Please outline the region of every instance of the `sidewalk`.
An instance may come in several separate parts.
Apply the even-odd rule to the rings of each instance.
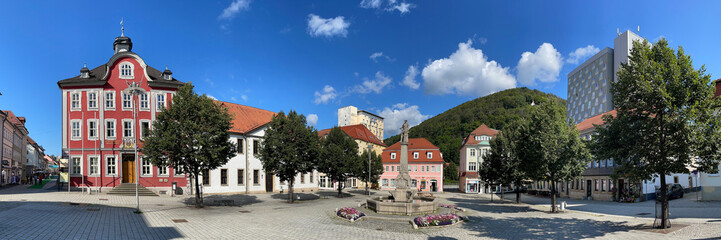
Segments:
[[[634,203],[623,203],[602,201],[586,200],[581,200],[566,198],[557,198],[558,203],[565,201],[569,210],[579,211],[599,214],[614,215],[637,218],[646,218],[653,219],[655,216],[655,201],[649,201]],[[669,201],[670,218],[686,222],[703,223],[715,221],[721,221],[721,202],[697,202],[695,193],[689,193],[681,199],[676,199]],[[521,194],[521,202],[550,209],[551,199],[525,194]],[[516,197],[515,193],[506,193],[504,199],[514,202]],[[493,199],[500,199],[500,195],[496,195]],[[483,194],[487,198],[491,197],[487,194]]]

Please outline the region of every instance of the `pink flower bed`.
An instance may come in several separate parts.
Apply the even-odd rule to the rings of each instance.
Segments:
[[[414,221],[415,224],[420,227],[437,226],[450,225],[454,224],[463,220],[462,217],[453,213],[446,213],[448,214],[431,215],[427,215],[420,217],[415,218]]]
[[[337,216],[344,218],[348,220],[352,220],[354,221],[364,216],[365,216],[365,214],[356,210],[355,208],[345,207],[341,208],[337,211]]]
[[[439,203],[439,207],[448,208],[460,211],[461,211],[463,210],[459,207],[455,205],[452,205]]]

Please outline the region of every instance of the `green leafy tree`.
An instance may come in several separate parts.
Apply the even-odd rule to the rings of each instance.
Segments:
[[[297,114],[293,109],[286,116],[282,111],[273,117],[266,130],[260,147],[258,156],[267,175],[273,174],[283,181],[288,182],[288,202],[293,204],[294,200],[293,189],[295,179],[299,174],[309,172],[314,170],[317,158],[319,154],[317,131],[312,127],[307,125],[305,116]]]
[[[200,96],[195,93],[192,84],[188,83],[178,89],[178,90],[167,110],[163,110],[158,114],[148,135],[143,141],[143,145],[140,150],[153,165],[165,167],[170,166],[187,174],[194,180],[195,188],[196,207],[203,207],[202,191],[200,191],[199,176],[203,171],[215,169],[223,165],[233,156],[234,145],[229,140],[229,132],[232,118],[227,109],[223,107],[204,95]]]
[[[516,136],[516,128],[519,126],[512,124],[507,126],[506,130],[502,131],[490,141],[491,150],[484,156],[479,173],[485,181],[497,184],[510,185],[514,185],[516,192],[516,202],[520,204],[520,189],[526,177],[521,167],[521,162],[515,152],[515,146],[513,137]]]
[[[321,149],[318,161],[318,171],[325,173],[328,178],[338,183],[337,189],[339,198],[342,196],[343,183],[350,177],[358,175],[357,169],[364,163],[358,156],[358,144],[339,127],[334,127],[321,141]]]
[[[369,185],[373,183],[377,183],[381,174],[383,173],[383,166],[381,156],[372,152],[370,154],[370,180],[369,177],[369,154],[368,150],[363,150],[362,154],[359,157],[359,159],[356,163],[354,174],[357,178],[367,183],[366,186],[366,192],[369,192]]]
[[[618,73],[618,81],[611,83],[617,117],[608,116],[604,118],[606,125],[598,128],[594,153],[601,159],[614,159],[619,165],[617,171],[624,175],[633,175],[643,179],[658,177],[660,181],[660,201],[662,206],[661,217],[661,228],[670,227],[666,180],[665,176],[672,173],[688,173],[688,167],[696,167],[699,171],[716,172],[719,162],[719,144],[721,144],[719,133],[719,116],[713,113],[719,108],[719,98],[713,98],[714,87],[709,85],[710,77],[703,66],[697,70],[693,67],[690,56],[686,55],[682,47],[675,51],[670,47],[664,38],[651,46],[646,40],[634,43],[628,63],[624,63]]]
[[[539,181],[549,181],[551,193],[551,211],[556,212],[557,183],[573,179],[581,174],[590,158],[589,150],[579,137],[578,130],[571,120],[567,120],[564,105],[557,101],[546,101],[535,107],[526,124],[522,124],[518,131],[516,146],[516,153],[521,162],[522,171],[526,173],[529,178]]]
[[[444,178],[444,182],[447,182],[448,180],[458,182],[459,178],[459,174],[458,167],[455,163],[451,162],[450,162],[444,167],[443,172]]]

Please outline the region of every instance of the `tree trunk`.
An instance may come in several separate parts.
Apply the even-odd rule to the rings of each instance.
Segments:
[[[551,181],[551,186],[550,184],[551,192],[551,197],[552,201],[551,206],[551,212],[555,213],[557,209],[556,208],[556,200],[557,202],[556,196],[556,192],[555,181]]]
[[[342,198],[342,183],[343,182],[339,181],[336,183],[338,184],[337,189],[338,193],[338,197]]]
[[[198,180],[198,174],[194,174],[193,179],[194,177],[195,182],[196,194],[195,199],[196,197],[196,208],[202,208],[203,206],[203,204],[202,197]]]
[[[366,192],[369,196],[370,192],[369,194],[369,188],[370,180],[366,181],[366,185],[365,183],[366,187],[365,185]]]
[[[661,173],[660,176],[660,182],[661,186],[660,191],[661,198],[660,198],[662,206],[661,213],[661,228],[663,229],[670,228],[670,224],[667,224],[669,220],[669,209],[667,193],[668,190],[666,184],[665,173]]]
[[[293,179],[289,181],[288,180],[289,192],[289,203],[294,203],[294,199],[295,200],[293,195],[294,195],[293,185],[294,181],[292,181],[295,179]]]
[[[520,186],[518,185],[516,185],[516,203],[520,203]]]
[[[488,188],[489,190],[490,195],[491,193],[491,202],[493,202],[493,196],[495,195],[492,189],[493,188]]]
[[[500,187],[501,193],[501,197],[502,203],[505,198],[505,191],[504,191],[502,186],[503,186],[501,183]]]

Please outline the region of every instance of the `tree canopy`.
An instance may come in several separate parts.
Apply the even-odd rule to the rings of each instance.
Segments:
[[[666,194],[667,189],[665,176],[672,173],[689,173],[688,167],[694,167],[701,171],[717,171],[720,153],[719,116],[715,113],[719,106],[719,98],[713,98],[714,87],[709,84],[710,78],[703,65],[698,69],[694,69],[690,56],[686,55],[682,47],[675,51],[670,47],[664,38],[652,45],[646,41],[634,43],[628,62],[623,64],[618,73],[618,81],[611,83],[617,117],[609,116],[604,117],[606,125],[597,128],[598,136],[594,138],[594,152],[599,159],[614,159],[619,166],[616,171],[623,176],[634,176],[641,179],[659,178],[661,186],[659,199],[662,203],[661,228],[671,227],[668,220],[668,200]]]
[[[365,161],[361,161],[358,155],[358,146],[354,139],[349,136],[339,127],[333,127],[321,142],[321,152],[318,161],[318,171],[325,173],[328,178],[338,183],[337,189],[339,198],[342,194],[343,184],[347,178],[355,176],[360,170],[359,170]]]
[[[359,161],[356,165],[356,169],[354,172],[356,177],[361,180],[367,183],[366,186],[366,192],[369,188],[371,183],[376,183],[379,181],[380,175],[384,172],[382,160],[380,155],[370,152],[370,158],[371,156],[370,165],[370,180],[369,177],[369,169],[368,162],[369,156],[369,152],[366,148],[359,157]]]
[[[514,185],[516,189],[516,202],[520,203],[520,188],[527,177],[521,166],[521,162],[516,153],[517,129],[519,126],[517,122],[506,126],[507,127],[490,141],[491,150],[483,158],[479,173],[484,181],[493,184]]]
[[[229,139],[229,131],[231,127],[231,117],[228,110],[204,95],[200,96],[195,93],[192,84],[188,83],[178,89],[178,90],[167,110],[161,110],[153,124],[153,128],[149,130],[149,135],[144,138],[142,147],[140,151],[154,166],[171,166],[177,171],[188,173],[195,182],[196,196],[196,207],[203,207],[202,193],[199,189],[198,177],[203,171],[217,168],[223,165],[233,156],[234,145]]]

